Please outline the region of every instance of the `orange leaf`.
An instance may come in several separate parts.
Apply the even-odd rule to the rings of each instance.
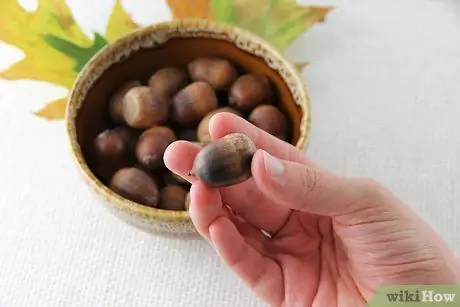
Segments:
[[[316,17],[317,15],[318,22],[324,22],[325,20],[325,16],[334,8],[332,7],[313,7],[312,5],[311,9],[316,12]]]
[[[211,18],[209,0],[195,0],[191,1],[175,0],[166,0],[172,12],[173,18],[177,19],[186,18]]]

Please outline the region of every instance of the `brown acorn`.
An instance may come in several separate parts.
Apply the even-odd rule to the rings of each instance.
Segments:
[[[215,94],[209,83],[198,81],[189,85],[183,89],[173,98],[172,113],[172,120],[177,123],[187,127],[195,125],[208,113],[218,107],[218,102]]]
[[[178,185],[170,185],[172,186],[167,186],[162,189],[160,193],[160,208],[168,210],[185,210],[185,201],[188,190]]]
[[[129,155],[134,158],[135,153],[135,149],[137,142],[139,135],[140,137],[141,131],[125,126],[119,126],[112,129],[115,131],[119,133],[123,138],[127,146],[129,151]]]
[[[195,176],[205,183],[213,187],[224,187],[234,185],[245,181],[251,177],[251,164],[253,155],[256,151],[256,147],[252,140],[246,135],[239,133],[233,133],[227,135],[220,139],[212,142],[205,146],[197,155],[194,161],[193,167],[190,174]]]
[[[250,111],[259,105],[272,103],[274,95],[269,79],[265,76],[257,74],[247,74],[238,78],[229,91],[229,104],[242,111]]]
[[[116,123],[124,123],[122,102],[126,93],[131,89],[131,88],[142,85],[139,81],[135,80],[127,82],[120,87],[112,96],[109,101],[109,114],[112,120]]]
[[[97,135],[93,142],[93,146],[91,158],[92,169],[93,169],[96,175],[105,180],[108,180],[112,174],[120,168],[127,166],[132,159],[130,148],[126,138],[119,130],[113,129],[108,129],[103,131]]]
[[[141,134],[137,143],[136,150],[136,157],[139,163],[144,167],[150,170],[158,169],[164,167],[164,163],[163,159],[164,153],[167,147],[173,142],[177,139],[173,131],[169,128],[165,126],[157,126],[147,130]]]
[[[234,114],[239,116],[243,115],[238,111],[232,108],[228,107],[221,107],[223,108],[216,109],[208,113],[200,122],[198,126],[197,135],[198,133],[198,140],[202,142],[207,142],[211,141],[211,137],[209,133],[209,122],[213,115],[214,115],[218,113],[226,112]]]
[[[220,91],[229,89],[230,87],[235,81],[238,75],[237,71],[233,64],[229,61],[225,59],[217,57],[201,57],[191,62],[188,66],[189,74],[193,81],[204,81],[210,84],[215,91]]]
[[[148,86],[137,86],[129,90],[124,97],[122,105],[123,107],[123,116],[126,123],[133,128],[144,129],[164,123],[168,119],[170,102],[168,98],[159,95],[155,95]]]
[[[289,129],[287,117],[276,107],[272,105],[261,105],[254,109],[248,117],[248,121],[250,122],[259,128],[277,137],[282,140],[286,141],[288,137],[288,133]]]
[[[165,97],[170,97],[175,94],[181,89],[185,87],[188,83],[188,77],[185,71],[174,67],[167,67],[159,70],[151,76],[148,82],[149,86],[154,94],[159,95]]]
[[[114,174],[109,184],[109,188],[121,196],[125,198],[143,205],[154,207],[158,206],[159,193],[157,184],[154,178],[144,171],[134,167],[130,167],[121,169]]]

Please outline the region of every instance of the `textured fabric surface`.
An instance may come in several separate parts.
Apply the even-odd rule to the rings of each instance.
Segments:
[[[310,60],[310,65],[303,74],[312,100],[313,128],[308,154],[320,163],[334,171],[353,176],[372,176],[388,186],[436,229],[447,243],[460,255],[460,85],[460,41],[457,36],[460,26],[460,3],[456,1],[403,0],[395,1],[336,1],[319,2],[336,6],[325,24],[317,25],[292,45],[287,54],[291,60]],[[146,234],[126,225],[106,212],[82,180],[69,154],[63,122],[47,122],[31,114],[49,101],[65,94],[64,89],[48,84],[29,81],[0,81],[0,190],[0,307],[45,306],[155,306],[168,307],[191,306],[264,306],[219,261],[212,248],[202,241],[185,241],[160,238]],[[89,34],[104,29],[112,1],[80,1],[68,1],[79,23]],[[138,22],[145,24],[170,18],[167,6],[161,1],[123,1]],[[20,52],[0,43],[0,70],[10,65],[22,57]],[[142,7],[148,3],[155,6],[155,16],[149,16]]]

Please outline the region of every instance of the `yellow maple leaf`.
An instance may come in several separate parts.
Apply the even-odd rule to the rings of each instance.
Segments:
[[[44,107],[38,111],[33,113],[36,115],[40,117],[44,118],[48,120],[58,120],[62,119],[65,113],[67,102],[67,97],[63,98],[61,98],[56,100],[49,103]]]
[[[124,10],[119,0],[115,4],[106,29],[106,34],[102,36],[96,33],[93,41],[85,35],[76,23],[65,0],[40,0],[36,12],[26,12],[16,0],[2,0],[2,10],[0,10],[0,40],[12,45],[22,50],[25,55],[22,60],[0,73],[0,77],[7,79],[33,79],[53,83],[69,89],[72,85],[79,71],[90,57],[108,42],[116,39],[120,36],[134,29],[138,26]],[[49,120],[58,120],[64,117],[67,98],[64,97],[50,103],[34,114]]]
[[[65,2],[61,0],[40,1],[37,10],[31,13],[27,12],[20,6],[16,0],[2,0],[0,15],[0,40],[12,45],[22,50],[25,54],[22,60],[0,73],[0,77],[7,79],[31,79],[54,83],[69,88],[73,83],[77,73],[73,71],[73,64],[66,55],[59,52],[46,43],[42,36],[47,34],[69,40],[76,44],[85,45],[92,43],[77,26]]]
[[[139,25],[134,22],[131,17],[124,9],[120,1],[118,0],[115,4],[113,11],[109,19],[108,24],[106,28],[105,37],[109,42],[115,40],[120,37],[130,32],[139,27]]]

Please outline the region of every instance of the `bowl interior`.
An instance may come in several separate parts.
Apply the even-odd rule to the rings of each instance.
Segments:
[[[91,154],[90,150],[92,142],[96,135],[111,126],[107,110],[109,98],[123,83],[134,79],[146,82],[153,72],[163,67],[174,66],[186,68],[188,63],[199,56],[217,56],[225,58],[233,62],[244,72],[260,73],[266,76],[271,80],[278,95],[280,106],[290,118],[292,123],[291,136],[291,144],[296,145],[301,133],[300,127],[303,114],[303,110],[294,101],[292,94],[280,75],[268,66],[263,59],[242,50],[230,42],[211,38],[190,37],[188,38],[171,38],[163,44],[150,48],[140,49],[132,53],[127,57],[105,70],[88,91],[75,119],[76,136],[85,160],[89,158]]]

